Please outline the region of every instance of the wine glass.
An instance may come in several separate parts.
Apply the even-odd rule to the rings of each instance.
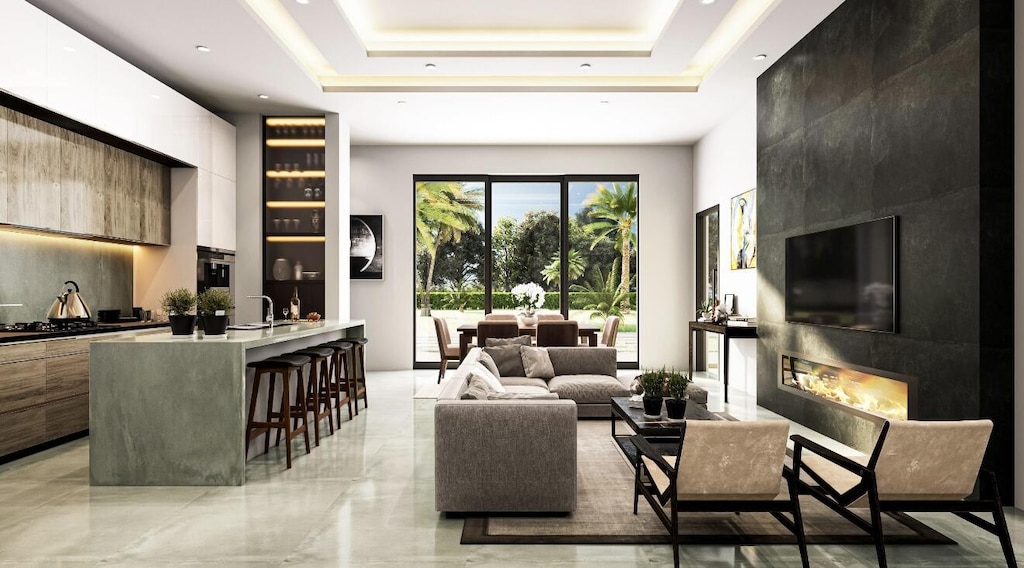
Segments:
[[[290,307],[283,307],[282,310],[283,320],[288,320],[288,316],[290,311]]]

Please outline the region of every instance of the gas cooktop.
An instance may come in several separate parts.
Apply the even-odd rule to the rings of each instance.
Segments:
[[[91,320],[68,320],[59,322],[44,322],[40,321],[30,322],[20,322],[12,324],[0,324],[0,331],[9,332],[57,332],[94,329],[100,325]]]

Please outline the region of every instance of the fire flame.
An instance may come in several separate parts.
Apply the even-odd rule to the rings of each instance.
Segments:
[[[908,416],[908,386],[905,382],[847,369],[841,369],[834,367],[791,358],[789,364],[798,368],[794,371],[788,365],[784,365],[783,374],[783,384],[820,397],[892,420],[906,420]]]

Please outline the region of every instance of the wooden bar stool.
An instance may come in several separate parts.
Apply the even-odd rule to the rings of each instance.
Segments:
[[[365,357],[365,346],[368,342],[368,338],[344,338],[339,341],[351,343],[354,349],[354,356],[352,362],[353,373],[349,380],[352,396],[355,400],[356,413],[358,416],[358,401],[361,396],[364,402],[364,408],[368,408],[368,402],[366,390]]]
[[[286,467],[290,469],[292,464],[291,439],[300,434],[304,437],[307,454],[311,451],[308,433],[308,422],[306,416],[306,390],[304,374],[304,366],[311,362],[308,356],[288,355],[281,355],[275,357],[247,364],[255,373],[246,428],[246,457],[250,441],[262,434],[266,434],[264,451],[269,453],[270,430],[277,429],[277,439],[275,445],[279,445],[282,432],[284,433],[286,452]],[[262,380],[265,375],[269,378],[265,421],[255,421],[256,403]],[[273,408],[277,375],[281,375],[282,388],[280,401],[277,410]],[[296,377],[293,390],[291,378],[293,372]],[[291,398],[294,391],[294,402]]]
[[[331,395],[335,403],[337,427],[341,428],[341,404],[347,404],[350,421],[353,417],[353,403],[347,378],[351,376],[350,364],[354,347],[352,343],[340,341],[324,343],[320,347],[331,348],[334,353],[332,360],[330,379]]]
[[[334,434],[334,423],[331,417],[331,404],[332,398],[330,392],[330,360],[334,355],[334,349],[322,347],[309,347],[291,353],[294,355],[310,357],[311,362],[306,401],[307,403],[306,412],[312,412],[314,419],[315,444],[319,447],[320,431],[320,423],[324,417],[328,419],[330,433]]]

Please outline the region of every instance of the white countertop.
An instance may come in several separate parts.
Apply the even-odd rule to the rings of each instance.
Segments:
[[[199,345],[206,344],[238,344],[247,349],[316,335],[365,325],[365,320],[323,320],[318,322],[280,323],[275,322],[275,327],[252,330],[228,330],[225,335],[199,337],[197,333],[189,336],[174,336],[169,332],[118,338],[96,342],[109,344],[114,343],[159,344],[164,343],[185,344],[190,343]]]

